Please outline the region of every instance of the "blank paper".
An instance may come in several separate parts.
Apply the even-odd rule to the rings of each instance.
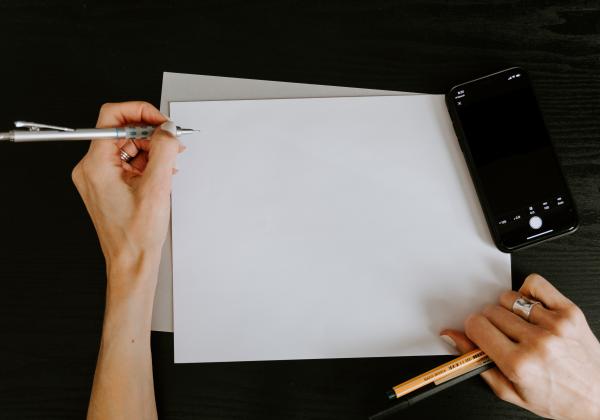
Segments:
[[[172,204],[175,352],[175,362],[209,362],[450,354],[437,335],[443,327],[461,328],[467,314],[495,301],[502,290],[510,288],[510,258],[494,248],[441,96],[421,96],[188,102],[171,104],[171,118],[180,126],[199,128],[202,132],[182,139],[189,148],[178,159],[179,172],[174,178]]]
[[[160,109],[163,114],[169,115],[169,102],[181,101],[220,100],[294,98],[319,97],[398,95],[406,95],[412,93],[334,86],[237,78],[165,72],[164,71],[161,96]],[[163,247],[153,308],[152,323],[152,331],[173,332],[172,274],[171,231],[170,227]]]

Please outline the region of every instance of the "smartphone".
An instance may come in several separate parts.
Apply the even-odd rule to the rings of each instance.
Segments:
[[[446,103],[494,242],[502,252],[511,252],[544,241],[574,232],[579,227],[576,209],[538,105],[529,76],[522,68],[514,67],[455,86],[446,94]]]

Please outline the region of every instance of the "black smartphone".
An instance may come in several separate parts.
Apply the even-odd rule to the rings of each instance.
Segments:
[[[521,68],[514,67],[455,86],[446,94],[446,102],[462,150],[470,172],[494,242],[501,251],[509,252],[573,232],[579,227],[576,209],[546,127],[528,74]]]

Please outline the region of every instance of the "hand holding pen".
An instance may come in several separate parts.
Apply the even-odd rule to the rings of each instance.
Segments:
[[[134,263],[143,255],[159,255],[166,235],[170,213],[171,178],[175,170],[175,157],[185,149],[177,138],[175,125],[150,104],[143,102],[128,102],[116,104],[106,104],[101,108],[97,124],[98,128],[145,124],[158,126],[148,139],[102,139],[92,140],[88,152],[73,170],[72,177],[98,232],[100,243],[108,264]],[[152,263],[158,268],[158,260]]]
[[[96,124],[99,128],[147,125],[158,126],[147,140],[113,139],[92,140],[87,153],[73,170],[72,177],[94,224],[106,262],[107,280],[106,305],[101,347],[93,385],[88,418],[107,418],[117,413],[124,418],[157,417],[152,384],[152,367],[150,353],[150,329],[152,310],[162,247],[166,237],[170,214],[170,193],[176,158],[185,148],[176,137],[177,128],[151,104],[142,101],[103,105]],[[123,160],[122,150],[130,155],[132,159]]]

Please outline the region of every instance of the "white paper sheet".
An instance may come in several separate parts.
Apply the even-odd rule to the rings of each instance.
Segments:
[[[493,247],[441,96],[420,96],[171,103],[171,118],[181,126],[202,127],[202,133],[184,139],[189,149],[180,156],[172,201],[175,346],[175,362],[206,362],[450,354],[437,335],[442,327],[460,327],[468,313],[494,301],[502,290],[510,288],[510,258]]]
[[[280,98],[317,97],[384,95],[405,95],[411,93],[366,89],[270,81],[176,73],[164,72],[163,79],[160,109],[164,114],[169,115],[169,103],[175,101],[218,100],[231,99],[257,99]],[[169,332],[173,332],[172,278],[171,239],[170,229],[163,249],[153,311],[152,330]]]

